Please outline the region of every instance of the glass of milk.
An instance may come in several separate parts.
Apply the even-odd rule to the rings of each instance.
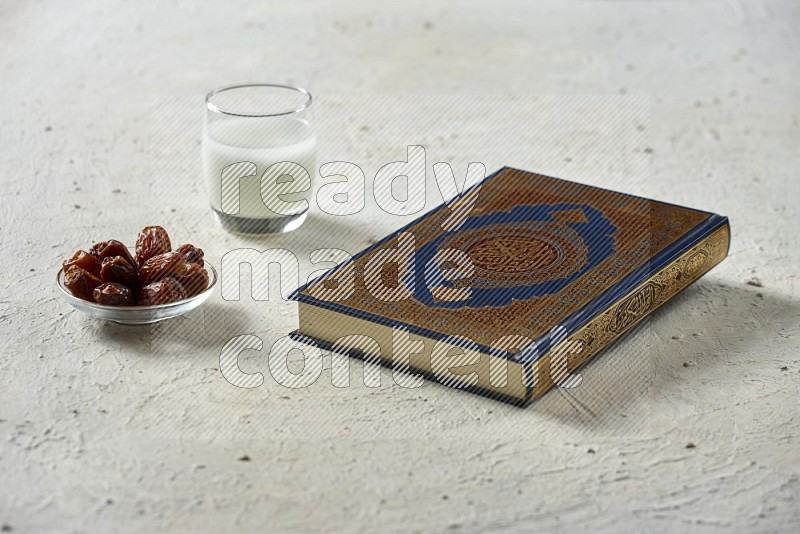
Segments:
[[[291,86],[271,84],[248,84],[223,87],[210,92],[206,97],[206,112],[202,144],[204,171],[211,207],[222,226],[231,232],[257,234],[288,232],[300,226],[308,213],[312,186],[311,177],[316,171],[316,137],[309,119],[309,107],[313,99],[307,90]]]

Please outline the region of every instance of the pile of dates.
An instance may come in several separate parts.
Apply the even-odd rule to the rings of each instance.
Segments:
[[[134,257],[123,243],[114,239],[94,244],[88,251],[79,250],[69,259],[63,262],[64,284],[73,295],[84,300],[110,306],[123,306],[164,304],[185,299],[201,293],[208,287],[209,277],[204,265],[204,251],[191,244],[184,244],[173,251],[168,233],[162,226],[147,226],[139,233],[136,243]]]

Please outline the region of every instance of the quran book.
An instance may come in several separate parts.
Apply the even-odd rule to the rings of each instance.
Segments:
[[[428,379],[524,407],[555,386],[566,385],[577,369],[726,257],[731,237],[727,217],[506,167],[305,285],[293,294],[299,305],[299,329],[293,335],[325,349],[389,366],[416,380]]]

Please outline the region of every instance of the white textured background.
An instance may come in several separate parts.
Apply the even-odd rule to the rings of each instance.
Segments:
[[[0,1],[0,227],[2,231],[0,327],[0,526],[11,532],[520,531],[590,530],[596,531],[793,532],[800,526],[799,295],[800,3],[793,1],[398,2],[381,10],[371,2],[18,2]],[[405,157],[406,144],[426,145],[429,163],[448,160],[461,177],[469,161],[484,161],[490,171],[506,163],[730,215],[735,238],[729,259],[583,372],[584,384],[570,395],[554,392],[524,411],[429,383],[415,391],[392,386],[387,373],[379,390],[357,385],[360,366],[354,364],[352,389],[332,388],[329,370],[310,389],[286,390],[267,375],[266,350],[296,325],[296,305],[282,302],[223,301],[219,296],[189,316],[143,329],[104,324],[72,311],[54,291],[56,265],[77,248],[113,236],[130,242],[143,224],[164,224],[177,242],[195,241],[218,267],[221,254],[235,247],[286,247],[299,255],[303,277],[313,270],[307,254],[317,247],[339,247],[354,252],[409,220],[380,213],[371,202],[359,216],[339,219],[315,211],[302,229],[286,236],[256,240],[228,235],[215,226],[203,195],[199,146],[203,94],[215,86],[244,81],[295,82],[314,92],[321,162],[348,158],[372,176],[382,164]],[[264,339],[265,351],[242,356],[244,371],[265,373],[265,385],[251,391],[232,387],[219,372],[219,352],[226,339],[250,332]]]

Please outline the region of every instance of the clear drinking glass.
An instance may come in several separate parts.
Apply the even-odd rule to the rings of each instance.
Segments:
[[[211,207],[222,226],[231,232],[257,234],[288,232],[300,226],[308,213],[311,190],[311,175],[315,173],[316,155],[316,136],[309,120],[309,107],[312,101],[311,93],[302,88],[273,84],[249,84],[222,87],[207,94],[203,141],[204,170]]]

